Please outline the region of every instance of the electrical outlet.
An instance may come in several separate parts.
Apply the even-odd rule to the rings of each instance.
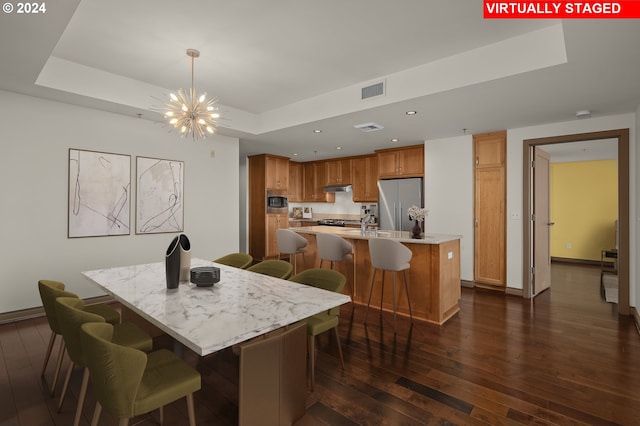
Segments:
[[[510,216],[512,220],[519,220],[520,218],[520,213],[517,211],[511,211]]]
[[[571,249],[572,247],[571,243],[567,243],[566,245],[566,249]]]

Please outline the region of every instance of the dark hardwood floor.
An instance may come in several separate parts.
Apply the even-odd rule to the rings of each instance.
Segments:
[[[630,317],[619,317],[614,305],[606,303],[600,297],[599,270],[595,268],[559,264],[552,267],[552,287],[533,301],[476,290],[462,289],[461,312],[442,327],[399,320],[397,335],[393,334],[391,315],[370,312],[368,326],[363,326],[364,307],[343,306],[340,327],[346,366],[345,373],[340,369],[335,344],[330,334],[320,337],[315,392],[307,394],[307,412],[297,425],[405,425],[436,424],[480,425],[541,424],[640,425],[640,338]],[[57,399],[49,397],[46,388],[53,376],[53,365],[49,366],[44,382],[39,376],[49,334],[46,318],[38,318],[0,326],[0,425],[72,425],[81,376],[80,369],[74,373],[69,395],[61,413],[56,412]],[[196,395],[196,416],[200,425],[237,424],[237,360],[230,350],[202,359],[190,352],[184,357],[202,373],[203,387]],[[181,400],[165,408],[165,425],[187,424],[186,403]],[[89,424],[95,401],[89,390],[82,425]],[[135,420],[140,425],[157,424],[157,412]],[[117,420],[104,412],[99,425],[115,425]],[[155,346],[171,346],[167,338],[158,338]]]

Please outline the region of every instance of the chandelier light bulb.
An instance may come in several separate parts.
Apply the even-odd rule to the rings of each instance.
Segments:
[[[211,112],[218,110],[215,106],[216,99],[207,99],[205,92],[198,97],[194,85],[194,60],[200,55],[199,51],[192,49],[187,49],[187,54],[191,59],[191,87],[188,92],[181,89],[169,95],[170,101],[165,104],[166,110],[164,114],[169,124],[175,128],[180,130],[182,137],[191,135],[194,140],[197,138],[205,138],[207,134],[211,134],[215,133],[217,123],[216,119],[220,118],[220,114],[216,112]]]

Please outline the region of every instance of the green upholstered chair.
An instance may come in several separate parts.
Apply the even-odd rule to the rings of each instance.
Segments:
[[[61,282],[49,280],[39,280],[38,287],[41,299],[51,332],[51,336],[49,342],[42,369],[41,376],[44,377],[47,365],[50,358],[55,341],[58,335],[62,335],[62,331],[57,316],[55,305],[56,298],[61,297],[71,297],[78,298],[77,294],[65,291],[65,284]],[[99,315],[104,318],[105,321],[114,325],[120,323],[120,313],[116,310],[104,304],[87,305],[84,309],[89,312]],[[62,363],[65,347],[64,339],[62,339],[60,345],[57,362],[51,389],[51,395],[53,396],[55,391]]]
[[[90,322],[105,323],[104,319],[100,316],[84,310],[84,302],[78,298],[58,297],[56,301],[56,308],[58,319],[60,323],[68,354],[71,361],[67,372],[57,411],[61,410],[67,391],[73,369],[77,365],[84,368],[84,372],[75,417],[74,426],[79,424],[89,378],[89,370],[87,366],[87,357],[84,352],[81,342],[81,325]],[[152,348],[152,338],[146,333],[131,323],[123,323],[113,326],[114,340],[119,344],[149,352]]]
[[[252,265],[253,257],[246,253],[231,253],[217,259],[212,261],[213,262],[242,269],[245,269]]]
[[[120,425],[127,425],[130,418],[159,408],[161,425],[163,421],[163,406],[186,396],[190,426],[195,426],[195,416],[193,395],[201,386],[201,376],[197,371],[170,351],[162,350],[147,353],[114,343],[115,333],[114,327],[105,323],[86,323],[81,326],[81,338],[92,380],[92,384],[97,401],[91,425],[97,425],[101,412],[103,408],[120,419]]]
[[[335,307],[307,318],[307,326],[308,348],[310,363],[311,389],[313,390],[315,378],[315,337],[320,334],[333,328],[335,333],[338,351],[342,368],[344,371],[344,363],[338,329],[340,311],[339,307]],[[338,293],[342,292],[346,282],[346,277],[342,274],[334,270],[315,268],[306,270],[289,279],[291,281]]]
[[[289,278],[293,270],[293,265],[288,262],[281,260],[265,260],[250,267],[246,270],[278,278],[285,279]]]

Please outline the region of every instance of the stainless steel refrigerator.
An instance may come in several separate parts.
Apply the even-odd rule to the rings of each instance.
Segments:
[[[410,231],[414,225],[414,221],[409,218],[408,210],[411,206],[424,207],[423,190],[423,178],[407,178],[401,179],[378,180],[378,213],[380,230],[395,230]]]

